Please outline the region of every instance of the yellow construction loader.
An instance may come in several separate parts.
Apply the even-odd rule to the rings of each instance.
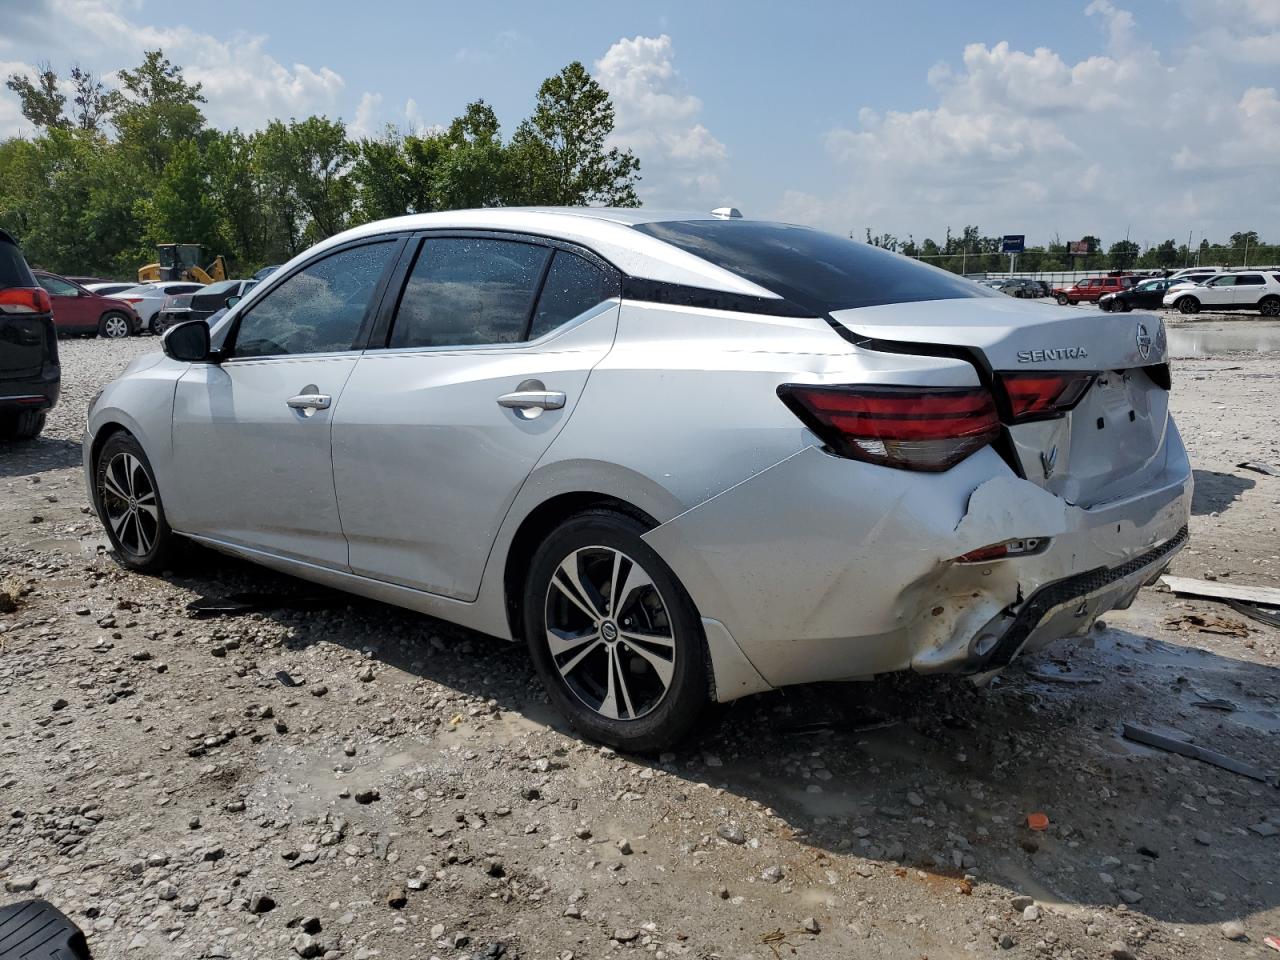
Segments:
[[[137,270],[139,283],[175,280],[187,280],[207,284],[228,278],[223,255],[216,256],[212,264],[205,268],[200,266],[202,247],[197,244],[158,244],[157,249],[159,261],[146,265]]]

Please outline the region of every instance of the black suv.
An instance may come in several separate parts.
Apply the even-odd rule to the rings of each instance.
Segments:
[[[50,295],[38,285],[15,240],[6,232],[0,229],[0,441],[27,440],[36,437],[44,427],[47,413],[57,402],[60,391],[60,368]]]

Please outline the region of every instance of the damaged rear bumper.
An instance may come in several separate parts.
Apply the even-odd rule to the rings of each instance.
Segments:
[[[1086,631],[1103,612],[1128,605],[1141,587],[1160,573],[1185,540],[1192,488],[1190,465],[1175,426],[1170,420],[1159,469],[1123,497],[1085,509],[1070,504],[1030,482],[1017,478],[993,451],[981,451],[944,474],[913,474],[836,458],[816,448],[807,449],[650,531],[645,537],[680,577],[704,617],[715,619],[770,686],[865,677],[900,670],[973,673],[995,669],[1053,639]],[[1020,537],[1048,540],[1039,552],[983,564],[956,563],[956,558],[993,543]]]

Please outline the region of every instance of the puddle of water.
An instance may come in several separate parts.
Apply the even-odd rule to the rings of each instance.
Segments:
[[[1250,352],[1265,353],[1280,352],[1280,322],[1254,319],[1243,319],[1239,321],[1214,321],[1171,324],[1167,326],[1170,356],[1177,358],[1208,358],[1229,353]]]

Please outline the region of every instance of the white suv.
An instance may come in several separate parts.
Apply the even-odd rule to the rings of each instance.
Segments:
[[[1178,286],[1170,289],[1162,300],[1163,306],[1177,308],[1182,314],[1196,314],[1204,307],[1217,311],[1242,309],[1259,311],[1265,317],[1280,317],[1280,272],[1259,270],[1223,273],[1192,287]]]

